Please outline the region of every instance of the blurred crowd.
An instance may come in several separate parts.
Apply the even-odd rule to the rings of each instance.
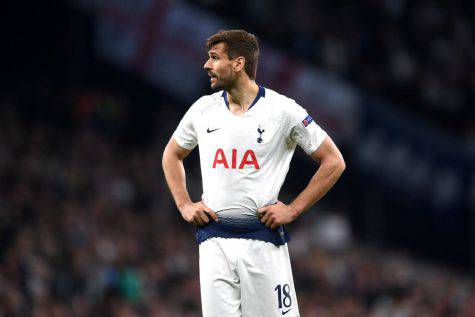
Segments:
[[[114,110],[123,102],[107,94],[81,94],[63,105],[64,116],[60,119],[49,117],[38,120],[30,115],[23,115],[15,100],[3,101],[0,107],[0,285],[0,317],[21,316],[44,317],[94,316],[137,317],[141,316],[182,317],[201,316],[198,270],[198,250],[194,238],[194,228],[182,220],[168,193],[161,170],[161,154],[168,127],[157,132],[159,143],[138,147],[116,139],[117,129],[110,116],[98,117],[87,115],[96,112],[97,103],[106,104],[106,109]],[[312,238],[315,228],[307,221],[289,226],[293,239],[290,246],[295,281],[302,316],[388,316],[395,317],[418,316],[475,316],[475,291],[472,279],[416,262],[407,256],[363,247],[353,243],[327,251]],[[199,187],[199,173],[190,169],[189,182],[196,198]],[[158,127],[174,126],[165,110],[158,110]],[[120,116],[112,116],[114,122],[120,122]],[[118,111],[105,111],[114,114]]]
[[[264,1],[243,1],[189,0],[240,22],[235,27],[251,27],[253,32],[270,42],[284,48],[296,58],[306,60],[317,66],[347,79],[366,91],[390,100],[404,110],[415,113],[437,125],[466,136],[475,136],[473,105],[475,101],[475,71],[474,11],[470,1],[396,0],[353,2],[299,0],[295,1],[268,0]]]

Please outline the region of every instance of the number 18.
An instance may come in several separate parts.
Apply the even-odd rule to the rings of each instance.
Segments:
[[[274,290],[277,291],[278,301],[278,308],[280,309],[284,306],[287,308],[291,306],[292,302],[290,294],[290,287],[288,284],[284,284],[282,287],[280,283]],[[282,298],[282,294],[284,295]]]

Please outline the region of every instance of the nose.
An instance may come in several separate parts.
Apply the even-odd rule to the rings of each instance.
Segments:
[[[205,66],[203,66],[205,70],[210,70],[211,68],[211,63],[209,58],[204,65]]]

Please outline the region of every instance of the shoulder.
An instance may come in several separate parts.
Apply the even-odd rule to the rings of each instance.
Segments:
[[[212,93],[214,94],[205,95],[196,100],[189,108],[189,112],[195,113],[197,114],[205,112],[208,110],[213,108],[219,106],[220,100],[221,97],[222,99],[222,91],[218,91],[220,92]]]
[[[212,94],[206,95],[203,96],[196,100],[191,107],[192,108],[204,108],[212,106],[220,102],[220,98],[222,98],[222,91],[220,91]]]
[[[271,89],[266,88],[266,98],[268,102],[272,105],[272,109],[276,112],[286,116],[293,115],[297,112],[305,111],[295,100],[277,92]]]

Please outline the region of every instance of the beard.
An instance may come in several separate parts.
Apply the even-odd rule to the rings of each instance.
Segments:
[[[211,89],[215,91],[222,90],[229,90],[236,86],[237,79],[237,75],[231,74],[220,76],[213,74],[213,77],[211,77]]]

